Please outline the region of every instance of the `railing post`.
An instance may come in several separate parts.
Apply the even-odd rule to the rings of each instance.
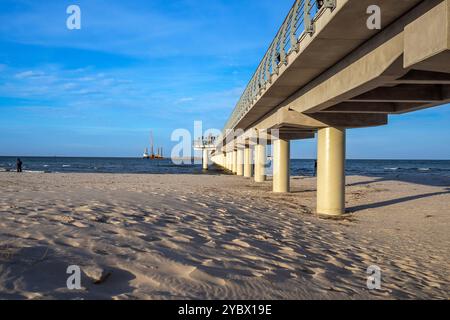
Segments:
[[[264,69],[263,65],[261,65],[259,70],[258,77],[258,93],[260,94],[262,93],[264,89],[263,74],[263,69]]]
[[[298,52],[299,50],[299,46],[296,34],[297,25],[299,20],[299,13],[298,13],[300,2],[302,0],[296,0],[294,7],[293,14],[291,22],[290,37],[290,39],[292,51]]]
[[[272,74],[274,74],[278,75],[278,66],[276,60],[277,53],[276,46],[276,42],[274,42],[274,45],[272,51],[272,62],[271,60],[272,66]]]
[[[336,6],[336,0],[322,0],[322,6],[329,9],[334,9]]]
[[[311,0],[305,0],[304,5],[304,16],[305,32],[310,34],[311,36],[314,32],[314,25],[310,15],[310,12],[312,8]]]
[[[289,17],[288,17],[286,21],[283,23],[282,28],[281,37],[279,41],[280,51],[280,65],[287,65],[286,53],[285,49],[287,38],[287,32]]]
[[[267,88],[267,84],[269,83],[270,85],[270,69],[269,65],[270,57],[270,52],[266,53],[264,65],[264,87]]]
[[[272,47],[269,47],[269,49],[267,53],[268,58],[267,63],[267,78],[268,84],[271,84],[272,82],[272,77],[271,79],[272,71],[271,73],[272,59]]]

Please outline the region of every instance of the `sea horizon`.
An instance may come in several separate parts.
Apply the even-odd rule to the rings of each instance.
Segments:
[[[141,156],[88,156],[51,156],[19,155],[0,155],[0,158],[75,158],[98,159],[141,159],[146,160]],[[346,160],[350,160],[381,161],[385,160],[386,161],[450,161],[450,159],[432,158],[370,158],[351,158],[347,157]],[[179,160],[189,159],[189,157],[164,157],[164,159],[168,159]],[[292,160],[316,160],[316,158],[289,158]],[[191,159],[202,160],[201,155],[196,157],[191,157]]]
[[[167,158],[154,160],[132,157],[52,157],[0,156],[0,172],[15,171],[16,159],[21,158],[24,172],[53,173],[105,173],[128,174],[198,174],[203,173],[201,158]],[[386,176],[394,173],[443,175],[441,176],[450,177],[450,160],[391,159],[346,159],[346,175],[373,175]],[[294,159],[290,159],[290,175],[295,176],[315,176],[315,159]],[[272,161],[268,160],[265,167],[267,176],[271,176],[273,171]],[[208,172],[215,173],[223,171],[217,166],[212,166]],[[173,161],[183,161],[177,164]]]

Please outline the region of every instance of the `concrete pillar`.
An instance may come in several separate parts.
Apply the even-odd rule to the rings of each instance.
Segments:
[[[226,153],[223,153],[223,155],[222,159],[223,163],[222,165],[224,169],[226,169],[227,157]]]
[[[252,150],[249,145],[246,145],[244,151],[244,177],[251,178],[253,174],[253,167]]]
[[[205,147],[205,149],[203,149],[203,170],[208,170],[208,160],[209,162],[208,155],[208,151]]]
[[[290,171],[289,173],[290,165],[290,140],[278,139],[273,141],[273,192],[280,193],[286,193],[290,191]]]
[[[244,150],[242,147],[237,149],[237,165],[236,174],[239,176],[243,176],[244,174]]]
[[[345,129],[330,127],[318,130],[318,154],[317,185],[317,213],[325,215],[342,215],[345,211],[345,156],[346,134]]]
[[[232,171],[235,175],[237,172],[237,152],[235,149],[232,153]]]
[[[255,147],[255,169],[254,176],[255,182],[264,182],[266,179],[265,172],[266,154],[266,150],[265,145],[258,143]]]
[[[230,172],[233,172],[233,151],[230,151]]]
[[[225,152],[225,157],[224,162],[225,160],[224,165],[224,167],[227,171],[229,168],[229,153],[227,152]]]

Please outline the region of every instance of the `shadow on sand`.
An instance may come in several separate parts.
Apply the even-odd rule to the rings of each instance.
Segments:
[[[346,184],[346,187],[364,186],[387,181],[394,181],[410,183],[435,187],[446,187],[444,191],[440,191],[416,195],[408,196],[396,199],[393,199],[375,203],[355,206],[347,208],[346,213],[353,213],[367,209],[377,208],[414,200],[435,196],[446,194],[450,194],[450,177],[443,176],[422,174],[393,174],[380,177],[366,174],[365,177],[374,178],[371,180],[367,180]],[[291,191],[292,194],[298,194],[312,192],[316,192],[317,188],[312,188],[308,189],[296,190]],[[302,178],[296,177],[297,180]]]
[[[353,213],[367,209],[371,209],[378,208],[395,204],[410,201],[429,197],[441,195],[446,194],[450,194],[450,188],[446,188],[447,191],[429,193],[418,195],[404,197],[396,199],[389,200],[375,203],[356,206],[347,208],[346,212],[349,213]]]
[[[46,246],[36,246],[34,247],[12,247],[4,249],[3,253],[0,257],[0,269],[1,279],[6,292],[0,292],[0,299],[27,299],[31,298],[50,299],[110,299],[117,295],[124,294],[132,294],[133,289],[130,285],[130,281],[134,280],[135,276],[131,272],[114,267],[106,267],[105,269],[108,273],[107,280],[98,284],[83,271],[84,266],[94,264],[93,259],[89,257],[72,255],[69,254],[63,255]],[[82,290],[69,290],[66,285],[66,280],[71,275],[66,273],[69,265],[77,265],[80,264]]]

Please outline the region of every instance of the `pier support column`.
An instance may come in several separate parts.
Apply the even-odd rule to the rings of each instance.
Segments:
[[[237,151],[237,165],[236,174],[239,176],[243,176],[244,174],[244,149],[242,148],[238,148]]]
[[[228,164],[230,164],[230,168],[229,169],[232,174],[233,170],[233,151],[230,151],[230,161],[229,159],[230,163]]]
[[[236,174],[237,174],[237,150],[234,150],[233,153],[233,173]]]
[[[252,150],[249,145],[246,145],[244,151],[244,177],[251,178],[253,174],[253,167],[252,154]]]
[[[203,149],[203,170],[208,170],[208,161],[209,163],[208,155],[208,151],[205,147],[205,149]]]
[[[226,167],[226,153],[222,153],[221,156],[221,165],[224,170]]]
[[[290,140],[278,139],[273,141],[273,192],[280,193],[286,193],[290,191],[290,174],[289,170],[290,166]]]
[[[346,130],[341,128],[328,127],[318,131],[318,158],[317,181],[317,214],[339,216],[345,212],[345,159],[346,137]]]
[[[266,149],[264,144],[262,144],[258,143],[255,147],[255,171],[254,176],[255,182],[264,182],[266,179],[265,171],[266,155]]]

